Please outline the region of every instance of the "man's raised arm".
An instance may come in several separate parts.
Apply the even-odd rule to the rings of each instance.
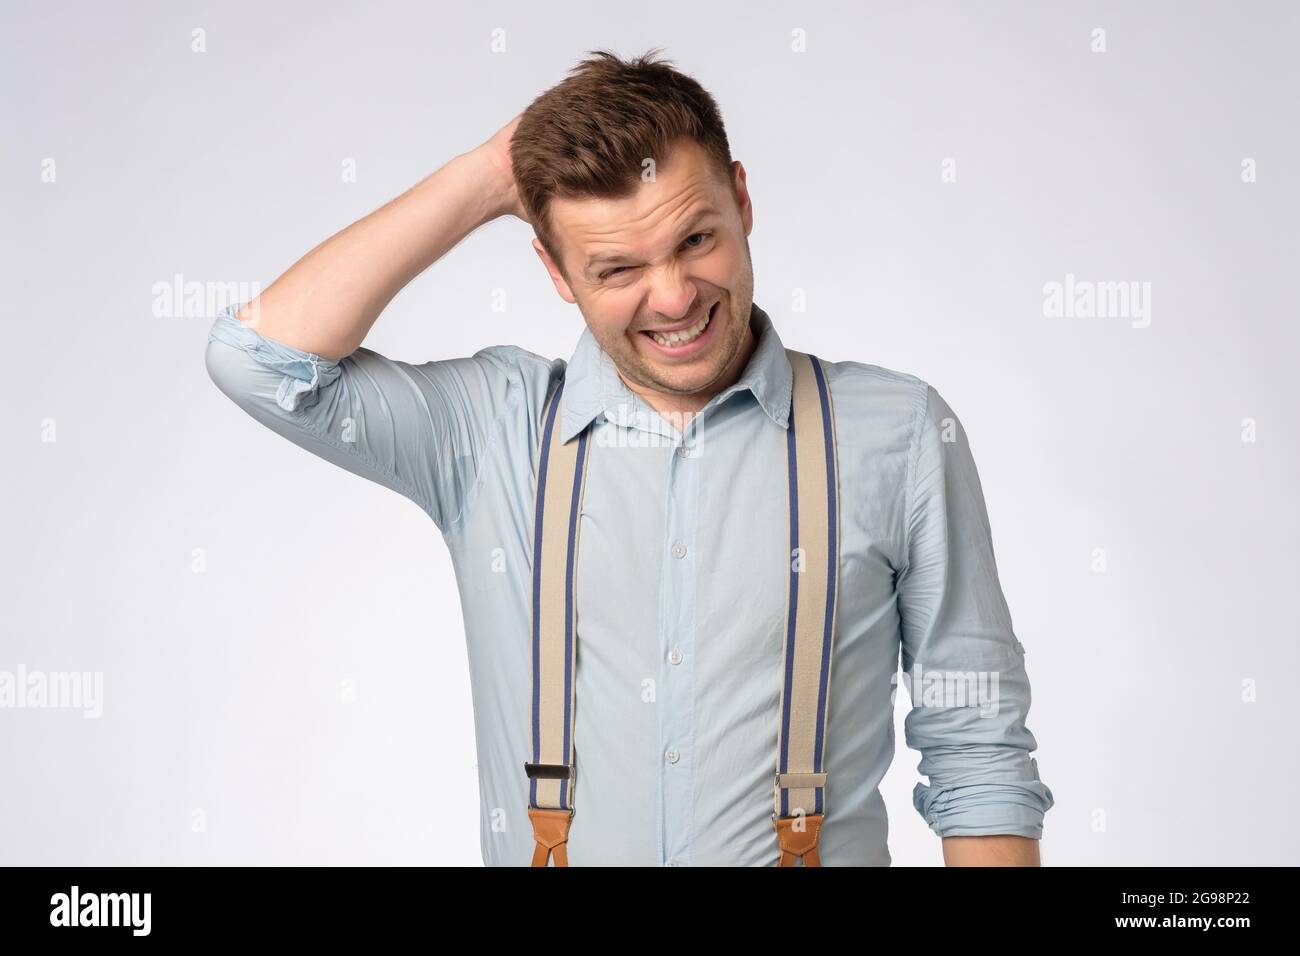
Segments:
[[[347,356],[358,348],[385,307],[400,290],[482,224],[507,213],[527,220],[518,198],[510,165],[509,145],[518,117],[486,142],[458,156],[396,198],[313,248],[240,312],[238,318],[262,334],[288,345],[332,360]]]
[[[551,362],[515,346],[490,345],[470,356],[448,356],[418,363],[398,361],[360,345],[381,312],[401,288],[487,220],[510,213],[526,221],[510,168],[509,145],[518,117],[482,145],[455,158],[397,198],[314,248],[250,303],[223,311],[210,328],[205,355],[207,373],[221,391],[254,419],[313,454],[401,494],[416,503],[446,535],[463,525],[495,424],[525,396],[544,397],[551,379]]]

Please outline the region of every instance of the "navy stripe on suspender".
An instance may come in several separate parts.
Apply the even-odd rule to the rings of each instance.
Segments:
[[[542,538],[546,484],[550,444],[556,415],[564,385],[562,380],[557,387],[549,407],[543,430],[539,461],[539,473],[536,492],[533,558],[533,677],[532,713],[533,764],[540,763],[540,610]],[[537,784],[534,776],[530,781],[530,806],[537,807]]]
[[[782,716],[781,749],[779,767],[781,773],[788,772],[790,724],[792,701],[793,659],[795,652],[795,624],[797,616],[798,577],[793,553],[786,556],[790,563],[790,583],[788,607],[786,646],[786,659],[784,663],[784,682]],[[795,418],[792,411],[788,417],[787,438],[787,452],[790,526],[790,540],[795,548],[799,547],[798,496],[798,485],[795,425]],[[781,817],[789,816],[789,788],[781,788]]]
[[[579,515],[579,501],[585,469],[585,459],[588,432],[584,430],[579,437],[571,498],[567,548],[565,609],[565,667],[564,700],[565,713],[563,747],[564,760],[568,764],[571,751],[571,734],[573,687],[574,676],[572,672],[574,635],[573,631],[575,610],[573,606],[577,527]],[[562,808],[569,809],[568,777],[561,781],[559,802]]]
[[[815,772],[823,772],[824,735],[828,716],[826,710],[833,635],[833,620],[838,572],[837,545],[837,479],[834,455],[832,426],[828,392],[820,362],[815,356],[810,356],[817,383],[822,415],[823,437],[827,475],[828,505],[828,522],[827,587],[824,620],[823,651],[820,673],[817,732],[815,751]],[[816,813],[823,812],[823,788],[816,788]]]

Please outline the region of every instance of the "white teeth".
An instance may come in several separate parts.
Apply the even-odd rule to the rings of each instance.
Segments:
[[[705,329],[709,323],[712,309],[702,320],[694,326],[681,331],[665,334],[655,332],[651,333],[652,338],[658,343],[664,346],[676,346],[688,343],[700,335]]]

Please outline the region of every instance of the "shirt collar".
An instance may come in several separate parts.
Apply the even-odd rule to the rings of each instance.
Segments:
[[[609,420],[620,421],[620,409],[647,404],[624,384],[612,359],[598,344],[587,326],[566,368],[560,427],[560,441],[566,442],[584,429],[599,415],[604,414]],[[738,391],[748,388],[766,414],[781,428],[787,427],[790,408],[793,373],[784,347],[769,316],[756,304],[752,304],[750,321],[756,345],[745,368],[737,381],[711,399],[705,408],[719,404]]]

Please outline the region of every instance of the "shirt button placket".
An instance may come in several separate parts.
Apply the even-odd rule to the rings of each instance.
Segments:
[[[698,466],[688,445],[680,444],[670,450],[666,460],[668,469],[666,531],[668,559],[664,571],[662,642],[668,664],[661,673],[659,698],[663,777],[660,846],[663,865],[689,865],[694,812],[691,750],[693,744],[694,684],[692,657],[696,611],[696,568],[698,536]]]

